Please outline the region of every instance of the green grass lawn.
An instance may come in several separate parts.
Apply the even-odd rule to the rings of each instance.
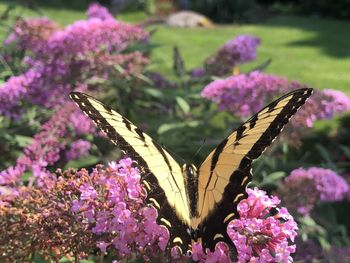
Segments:
[[[266,72],[280,75],[303,82],[317,88],[330,88],[342,90],[350,95],[350,34],[348,34],[350,27],[350,21],[339,21],[314,18],[281,16],[271,18],[263,23],[257,24],[229,25],[221,26],[211,29],[205,29],[201,28],[193,29],[170,28],[160,25],[152,38],[152,42],[160,45],[152,53],[152,70],[157,70],[171,77],[172,57],[172,46],[178,45],[185,60],[187,69],[200,66],[205,58],[211,54],[226,41],[240,34],[251,34],[260,38],[262,42],[258,50],[258,59],[254,62],[242,66],[242,70],[248,70],[269,58],[273,59],[272,64],[267,68]],[[42,14],[64,25],[85,17],[85,8],[71,8],[63,6],[59,8],[45,5],[39,9]],[[137,12],[119,15],[119,19],[125,21],[136,22],[145,18],[144,14]],[[21,15],[28,16],[38,16],[37,12],[19,9],[14,11]],[[0,1],[0,13],[4,11],[9,1]],[[6,33],[7,29],[3,25],[1,33],[1,39]],[[10,22],[4,23],[8,25]]]
[[[188,68],[200,66],[203,60],[227,40],[239,34],[251,34],[262,39],[258,52],[258,58],[255,62],[242,66],[246,70],[258,65],[268,58],[272,59],[271,65],[267,68],[267,72],[284,76],[294,79],[318,88],[330,88],[342,90],[350,94],[350,35],[345,32],[346,28],[350,29],[350,21],[345,22],[297,17],[275,17],[261,24],[245,25],[219,26],[213,29],[178,29],[163,27],[158,27],[158,32],[153,36],[153,41],[162,45],[153,53],[153,61],[159,61],[159,70],[169,74],[171,66],[171,50],[173,45],[178,45],[185,59]]]

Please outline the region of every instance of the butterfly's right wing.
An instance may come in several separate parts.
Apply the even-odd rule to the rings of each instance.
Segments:
[[[124,117],[109,107],[89,95],[73,91],[70,95],[80,108],[108,137],[117,146],[137,162],[139,167],[145,169],[145,173],[141,175],[142,182],[147,190],[147,195],[146,202],[154,207],[158,210],[158,223],[165,226],[169,231],[170,236],[169,245],[171,247],[175,245],[179,246],[184,252],[188,250],[188,245],[191,241],[189,236],[186,231],[190,222],[188,202],[181,168],[177,163],[164,148]]]
[[[252,161],[258,158],[280,133],[289,120],[305,102],[312,93],[312,89],[305,88],[303,89],[295,90],[283,96],[271,103],[254,115],[218,145],[208,156],[199,168],[198,187],[198,201],[197,205],[198,217],[198,223],[202,229],[202,239],[203,247],[207,247],[213,250],[217,242],[224,241],[230,243],[230,240],[227,234],[227,225],[233,219],[238,217],[237,206],[240,200],[246,198],[246,186],[252,180],[251,169]]]

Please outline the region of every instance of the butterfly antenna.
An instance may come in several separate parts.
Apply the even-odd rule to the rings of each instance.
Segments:
[[[206,138],[204,138],[201,145],[192,157],[191,159],[191,163],[193,163],[194,158],[197,156],[203,147],[206,141]]]
[[[179,155],[173,151],[169,149],[162,144],[160,145],[173,156],[175,156],[177,159],[182,161],[182,163],[186,163],[186,160]]]

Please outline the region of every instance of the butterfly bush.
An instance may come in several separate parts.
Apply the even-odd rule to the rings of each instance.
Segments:
[[[14,46],[16,51],[23,50],[28,52],[32,52],[37,53],[46,48],[47,42],[53,33],[62,29],[59,25],[53,21],[45,17],[40,18],[33,18],[25,20],[22,19],[15,22],[14,26],[12,27],[12,31],[9,35],[4,41],[4,46]]]
[[[332,246],[328,249],[322,249],[319,243],[314,240],[310,238],[304,242],[299,238],[296,239],[297,248],[298,248],[294,256],[295,261],[308,262],[329,262],[342,263],[346,263],[350,261],[350,246],[337,247],[339,246]]]
[[[267,101],[271,101],[274,96],[278,93],[286,91],[289,89],[289,84],[287,79],[266,74],[258,71],[255,71],[249,74],[241,74],[223,79],[217,79],[210,83],[202,90],[201,95],[219,105],[220,110],[225,110],[233,112],[241,118],[245,118],[257,112],[265,105]],[[301,88],[302,86],[293,81],[290,85]]]
[[[117,21],[111,15],[107,18],[107,11],[100,6],[93,4],[88,11],[89,19],[77,21],[65,28],[61,28],[47,18],[22,20],[15,24],[13,31],[5,41],[5,46],[10,46],[15,50],[22,50],[26,55],[22,61],[28,70],[21,74],[10,79],[0,87],[0,102],[6,101],[10,97],[10,103],[1,103],[0,114],[9,117],[18,117],[23,101],[50,108],[60,105],[67,101],[69,92],[83,85],[90,87],[87,83],[97,77],[104,80],[125,78],[127,76],[140,73],[149,62],[148,57],[139,51],[120,53],[136,42],[148,42],[149,34],[139,27]],[[115,69],[118,64],[120,69]],[[96,89],[93,84],[91,88]]]
[[[111,79],[116,80],[132,76],[143,71],[148,62],[147,56],[139,51],[131,52],[126,52],[127,48],[136,43],[148,41],[149,34],[139,27],[119,22],[112,17],[106,18],[106,10],[94,4],[88,11],[89,19],[81,20],[62,28],[46,18],[21,20],[15,23],[12,32],[3,44],[14,51],[20,51],[25,54],[21,62],[26,68],[23,73],[9,78],[7,82],[0,85],[0,115],[15,121],[17,125],[26,126],[24,115],[27,109],[39,109],[40,113],[45,112],[47,117],[38,120],[42,125],[37,134],[33,134],[33,141],[23,149],[23,153],[12,166],[0,172],[0,185],[16,185],[21,179],[25,172],[32,172],[34,177],[30,179],[30,183],[37,183],[47,187],[51,180],[54,171],[57,167],[61,167],[71,160],[86,156],[91,146],[85,137],[96,130],[92,124],[69,99],[68,94],[73,90],[87,92],[92,91],[96,93],[100,91],[102,85],[93,84],[95,80],[104,81]],[[38,131],[29,129],[33,133]]]
[[[221,76],[226,74],[232,72],[233,67],[239,64],[246,62],[252,61],[256,59],[256,50],[260,43],[260,39],[250,35],[240,35],[228,41],[221,47],[219,49],[215,55],[209,58],[205,62],[205,67],[208,72],[209,73],[214,75]]]
[[[316,120],[326,119],[330,119],[334,117],[334,115],[346,112],[350,109],[350,98],[344,93],[340,91],[328,89],[321,91],[316,91],[310,98],[306,103],[295,116],[291,121],[295,126],[301,126],[312,127]]]
[[[102,20],[114,19],[114,18],[111,14],[106,7],[99,5],[101,4],[95,3],[91,3],[88,8],[87,13],[87,15],[89,19],[94,18],[98,18]]]
[[[314,167],[312,167],[307,169],[299,168],[292,171],[288,177],[284,181],[285,186],[279,191],[286,206],[302,215],[306,215],[310,213],[316,202],[321,201],[329,202],[342,200],[347,197],[350,190],[350,188],[346,180],[335,172],[329,169]],[[295,194],[297,191],[298,195]]]
[[[145,189],[140,182],[140,170],[130,158],[124,158],[117,163],[112,161],[108,166],[97,165],[90,173],[84,169],[78,171],[68,170],[64,172],[57,172],[49,186],[45,188],[39,188],[31,186],[19,186],[15,191],[5,191],[9,186],[1,187],[0,202],[0,229],[3,234],[0,238],[1,256],[14,261],[27,256],[34,251],[53,260],[57,260],[64,256],[73,256],[82,259],[98,250],[100,258],[106,254],[113,256],[116,260],[136,257],[148,260],[161,257],[165,258],[171,256],[165,252],[169,237],[168,230],[156,223],[157,211],[152,207],[146,206],[145,201],[146,194]],[[237,249],[239,262],[269,262],[290,260],[290,254],[295,250],[294,246],[289,244],[288,240],[293,241],[297,228],[296,224],[285,208],[278,209],[279,200],[275,197],[268,197],[266,193],[255,188],[247,190],[248,198],[241,201],[238,206],[240,218],[232,221],[228,228],[228,233]],[[215,251],[204,254],[200,243],[196,243],[193,247],[191,258],[196,261],[205,262],[230,262],[228,247],[224,244],[218,244]],[[271,209],[277,209],[277,213],[270,214]],[[174,258],[179,256],[173,254]]]
[[[148,72],[147,76],[153,83],[154,87],[159,88],[174,88],[176,87],[176,83],[169,80],[166,77],[159,73],[155,72]]]
[[[201,95],[205,98],[210,100],[217,104],[220,110],[232,112],[237,116],[243,119],[254,114],[274,98],[293,90],[308,87],[296,81],[290,82],[285,78],[263,73],[258,71],[255,71],[248,74],[241,74],[223,79],[217,79],[210,83],[202,90]],[[309,98],[305,104],[291,120],[291,124],[296,127],[312,127],[316,120],[332,118],[336,114],[342,113],[350,110],[350,98],[342,92],[328,89],[321,91],[315,90],[313,95]]]
[[[63,108],[57,110],[45,124],[43,124],[39,132],[34,136],[32,141],[23,151],[23,155],[18,158],[15,165],[10,167],[5,170],[0,172],[0,185],[10,185],[14,186],[18,183],[20,183],[21,177],[25,171],[31,171],[34,176],[31,180],[42,187],[48,187],[52,182],[54,176],[49,168],[62,160],[61,156],[65,154],[67,162],[73,159],[77,159],[87,154],[91,146],[89,142],[81,139],[75,140],[75,134],[91,134],[95,133],[95,125],[77,108],[75,104],[71,102],[66,104]],[[70,124],[72,119],[76,120],[79,122]]]
[[[0,226],[5,233],[0,239],[1,257],[14,261],[27,256],[34,251],[54,260],[58,260],[64,256],[73,256],[81,259],[98,250],[101,257],[107,252],[117,259],[124,259],[133,257],[133,253],[138,253],[142,257],[153,256],[165,247],[167,240],[162,236],[166,236],[166,230],[155,223],[157,213],[155,209],[145,207],[144,203],[145,193],[139,182],[140,174],[138,168],[132,167],[132,159],[126,158],[117,163],[113,162],[106,167],[99,165],[90,173],[84,169],[75,172],[68,170],[62,173],[58,172],[58,177],[54,178],[51,187],[45,188],[19,187],[18,191],[0,195],[1,200],[0,211]]]
[[[280,201],[276,196],[268,197],[266,192],[256,189],[247,189],[248,198],[240,202],[237,209],[241,219],[236,219],[231,222],[228,227],[228,232],[237,249],[239,262],[287,262],[292,261],[291,254],[295,252],[295,245],[291,245],[290,241],[294,242],[297,232],[297,224],[286,208],[276,208]],[[277,213],[273,215],[269,214],[273,209],[277,209]]]
[[[19,118],[21,113],[24,110],[18,107],[23,98],[25,98],[27,91],[28,84],[30,83],[25,75],[21,75],[19,76],[13,76],[5,83],[0,87],[0,115],[10,118],[17,119]]]
[[[91,143],[88,141],[81,139],[79,139],[71,143],[70,148],[66,153],[66,159],[69,160],[79,159],[81,157],[87,156],[91,147]]]

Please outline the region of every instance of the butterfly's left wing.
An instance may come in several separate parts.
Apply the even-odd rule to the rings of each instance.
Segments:
[[[85,93],[73,92],[69,95],[78,105],[108,137],[114,143],[125,153],[135,160],[140,168],[145,169],[141,175],[141,181],[144,185],[147,192],[146,202],[154,207],[158,210],[158,223],[165,226],[169,231],[170,236],[169,247],[177,245],[185,252],[188,250],[188,246],[191,242],[190,238],[186,230],[190,222],[189,210],[184,179],[182,173],[181,168],[168,152],[154,140],[124,117],[106,105]]]
[[[237,210],[237,205],[239,201],[246,197],[245,189],[248,183],[252,180],[251,167],[252,161],[260,156],[267,146],[269,146],[289,120],[312,93],[312,89],[305,88],[293,91],[283,96],[270,104],[257,113],[219,144],[217,148],[213,150],[201,165],[199,169],[198,184],[197,223],[201,230],[202,243],[204,248],[214,249],[217,242],[224,241],[230,244],[231,242],[227,234],[227,225],[233,219],[239,217]]]

